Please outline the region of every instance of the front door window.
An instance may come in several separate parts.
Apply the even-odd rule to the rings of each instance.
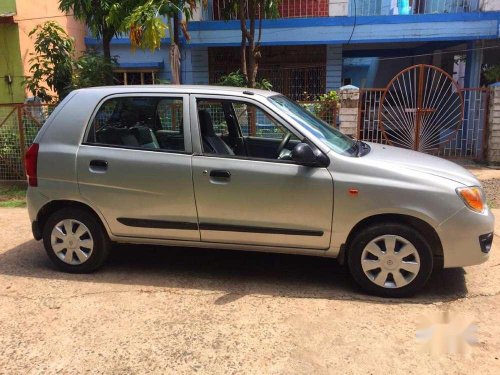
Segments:
[[[202,144],[203,154],[212,154],[274,160],[289,160],[292,148],[301,140],[261,108],[251,103],[237,101],[206,99],[198,99],[197,108]]]

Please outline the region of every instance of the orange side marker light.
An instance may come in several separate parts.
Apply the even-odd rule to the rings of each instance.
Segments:
[[[349,195],[353,196],[357,196],[359,192],[359,190],[354,188],[350,188],[348,191]]]

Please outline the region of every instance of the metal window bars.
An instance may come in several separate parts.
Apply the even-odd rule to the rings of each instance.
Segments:
[[[329,17],[329,0],[282,0],[278,7],[280,18],[300,18],[323,17]],[[226,0],[213,0],[204,8],[202,14],[203,20],[213,21],[229,19],[234,20],[238,19],[238,16],[235,12],[228,9],[229,2]],[[267,15],[263,14],[261,18],[265,19]],[[248,0],[247,1],[247,9],[248,7]]]
[[[396,1],[376,0],[350,0],[349,5],[349,16],[355,16],[399,15],[420,14],[458,13],[461,13],[480,11],[480,0],[408,0],[404,1],[400,0]]]

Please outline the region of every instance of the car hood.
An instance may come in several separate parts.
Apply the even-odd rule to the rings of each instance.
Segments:
[[[387,167],[392,168],[396,167],[426,173],[430,175],[442,177],[468,186],[480,185],[477,179],[469,171],[457,164],[441,158],[402,148],[367,142],[371,146],[371,151],[362,157],[381,164],[385,164]]]

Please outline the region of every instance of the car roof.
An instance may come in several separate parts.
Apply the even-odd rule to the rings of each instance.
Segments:
[[[87,88],[76,90],[88,92],[94,91],[100,95],[109,95],[117,93],[139,92],[146,93],[160,93],[164,92],[169,93],[192,94],[211,94],[234,95],[247,97],[250,95],[258,95],[266,97],[277,95],[278,93],[266,90],[237,87],[233,87],[209,85],[118,85],[116,86],[104,86]]]

